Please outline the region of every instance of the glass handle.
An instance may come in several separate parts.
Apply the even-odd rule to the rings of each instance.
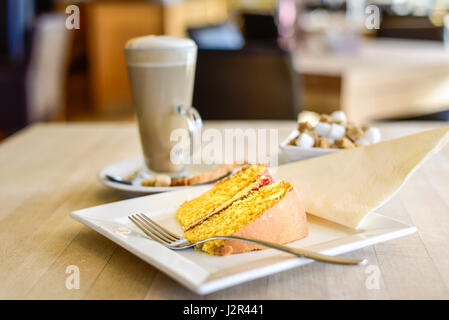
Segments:
[[[194,150],[194,146],[200,133],[202,126],[202,119],[198,111],[194,107],[190,106],[191,107],[186,107],[182,105],[178,105],[175,109],[176,113],[184,117],[187,121],[190,138],[190,155],[194,156],[193,155]]]

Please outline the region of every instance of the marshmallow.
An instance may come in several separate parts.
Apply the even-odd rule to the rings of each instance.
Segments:
[[[318,122],[316,126],[315,127],[315,131],[318,135],[319,136],[324,137],[328,137],[328,135],[331,129],[331,125],[329,123],[323,122]]]
[[[336,121],[341,121],[342,123],[346,123],[347,120],[346,115],[344,111],[338,110],[340,111],[335,111],[330,115],[333,120]]]
[[[331,126],[329,131],[327,137],[329,140],[336,140],[341,139],[345,136],[346,132],[346,130],[344,126],[334,123]]]
[[[364,145],[365,146],[370,144],[370,142],[366,139],[362,137],[356,140],[356,144]]]
[[[379,129],[375,127],[371,127],[363,134],[362,139],[368,140],[367,141],[371,144],[372,144],[380,142],[381,138],[381,134]]]
[[[302,133],[298,138],[296,141],[296,145],[299,147],[304,148],[309,148],[313,147],[315,142],[313,137],[306,133]]]

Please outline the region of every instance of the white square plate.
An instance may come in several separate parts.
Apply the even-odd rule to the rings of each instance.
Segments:
[[[184,251],[173,251],[154,241],[150,240],[126,217],[131,214],[145,213],[175,233],[182,235],[181,228],[175,218],[175,213],[180,204],[199,195],[207,190],[211,186],[205,186],[146,196],[112,203],[76,211],[71,213],[71,217],[95,230],[157,268],[198,294],[207,294],[225,288],[312,262],[312,260],[297,257],[271,249],[250,252],[222,257],[214,256],[192,249],[188,249]],[[390,218],[377,214],[371,214],[364,221],[360,230],[349,229],[312,216],[308,216],[309,232],[309,237],[288,244],[293,247],[299,247],[317,251],[325,254],[336,255],[348,252],[371,245],[407,235],[415,232],[416,228]]]

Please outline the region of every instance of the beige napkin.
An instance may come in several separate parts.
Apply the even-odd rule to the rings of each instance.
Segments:
[[[308,213],[355,229],[360,225],[363,218],[387,201],[398,191],[412,173],[428,158],[440,150],[449,141],[449,125],[440,128],[426,131],[364,147],[357,148],[334,153],[324,156],[279,166],[274,173],[275,180],[284,179],[290,181],[299,191],[304,201],[305,207]]]

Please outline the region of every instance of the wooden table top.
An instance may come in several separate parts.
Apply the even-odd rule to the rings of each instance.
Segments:
[[[74,210],[124,199],[123,195],[100,184],[96,178],[96,171],[110,163],[140,155],[137,127],[133,124],[96,124],[51,124],[35,125],[20,132],[0,144],[0,199],[2,206],[0,213],[0,298],[39,299],[176,299],[368,299],[449,298],[449,146],[425,163],[414,175],[397,195],[378,211],[383,214],[417,226],[418,230],[416,234],[359,250],[348,256],[367,256],[370,266],[352,267],[315,263],[243,284],[203,297],[194,294],[151,266],[96,232],[71,219],[68,214]],[[234,122],[207,122],[206,127],[226,128],[230,127],[279,128],[279,139],[284,139],[295,126],[293,122],[272,121]],[[402,123],[379,124],[385,138],[400,136],[441,125],[441,123]],[[79,266],[80,273],[80,288],[71,290],[66,288],[66,268],[71,265]],[[379,288],[368,285],[374,269],[380,277]]]

